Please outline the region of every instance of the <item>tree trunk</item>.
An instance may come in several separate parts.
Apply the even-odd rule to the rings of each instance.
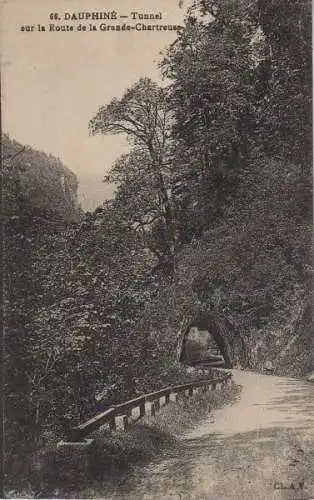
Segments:
[[[167,268],[171,277],[175,271],[175,259],[177,242],[176,233],[176,228],[175,219],[172,206],[164,180],[162,169],[162,159],[157,155],[150,141],[147,145],[153,164],[157,174],[157,180],[158,188],[162,203],[163,215],[166,230],[167,258]]]

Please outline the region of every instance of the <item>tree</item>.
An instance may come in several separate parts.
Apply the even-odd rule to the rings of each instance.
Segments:
[[[268,63],[268,70],[264,76],[268,80],[268,85],[260,103],[261,123],[265,149],[269,155],[278,154],[290,161],[300,164],[307,175],[312,168],[312,63],[311,36],[311,3],[307,0],[286,1],[258,0],[257,4],[259,25],[265,38],[265,57],[261,62],[264,66]]]
[[[90,122],[90,133],[113,134],[125,133],[133,147],[131,153],[122,157],[116,164],[105,180],[109,182],[119,182],[117,200],[129,201],[126,205],[131,212],[129,218],[133,226],[145,233],[158,232],[162,234],[163,246],[151,244],[148,246],[156,255],[160,264],[172,274],[175,266],[175,257],[177,250],[177,239],[174,210],[169,181],[172,171],[170,155],[171,138],[170,131],[172,117],[167,104],[167,90],[159,87],[148,78],[142,78],[128,90],[120,100],[114,99],[106,106],[101,107],[96,115]],[[136,194],[138,187],[140,191]]]
[[[173,130],[176,143],[175,163],[180,181],[179,190],[182,196],[181,209],[181,220],[191,221],[190,216],[195,208],[202,223],[199,228],[196,220],[195,230],[188,226],[182,231],[188,233],[193,232],[197,235],[219,220],[225,207],[232,202],[236,194],[240,174],[248,159],[248,152],[254,143],[255,123],[255,108],[253,78],[253,67],[250,43],[253,27],[236,2],[209,2],[196,2],[195,12],[191,11],[187,18],[185,28],[179,34],[178,38],[170,47],[162,65],[163,73],[172,80],[170,87],[170,102],[175,118],[175,124]]]

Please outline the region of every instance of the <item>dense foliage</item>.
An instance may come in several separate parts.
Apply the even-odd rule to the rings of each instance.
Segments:
[[[54,360],[47,337],[36,329],[36,322],[41,307],[45,304],[46,316],[50,316],[48,298],[43,292],[40,270],[49,271],[37,257],[40,246],[45,237],[46,253],[50,255],[51,266],[55,266],[53,250],[49,245],[49,239],[55,240],[58,233],[79,217],[76,198],[77,180],[73,173],[56,158],[22,145],[6,136],[2,136],[3,165],[2,174],[3,185],[3,229],[5,241],[5,261],[4,288],[6,332],[5,336],[6,360],[5,374],[6,378],[6,448],[10,450],[7,456],[12,473],[17,472],[22,465],[20,461],[10,462],[23,450],[31,450],[37,447],[42,423],[47,413],[50,395],[46,391],[46,383],[47,375]]]
[[[7,394],[8,438],[13,456],[61,436],[68,417],[72,422],[84,419],[99,408],[188,376],[176,361],[184,328],[200,312],[211,312],[216,318],[227,318],[233,326],[234,358],[243,365],[262,368],[265,357],[272,359],[283,373],[287,368],[285,360],[301,374],[313,364],[310,311],[312,290],[311,221],[311,140],[310,4],[305,1],[196,0],[187,15],[185,26],[165,55],[160,68],[170,83],[164,88],[143,77],[121,96],[100,107],[89,124],[91,134],[127,134],[131,151],[117,160],[103,180],[117,186],[114,199],[106,202],[93,213],[83,214],[76,206],[76,177],[56,159],[3,137],[7,252]]]

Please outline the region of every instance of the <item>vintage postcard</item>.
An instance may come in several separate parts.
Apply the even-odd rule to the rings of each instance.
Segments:
[[[306,0],[1,0],[1,220],[2,316],[1,339],[1,498],[91,498],[121,500],[314,500],[314,386],[312,200],[312,80],[311,3]]]

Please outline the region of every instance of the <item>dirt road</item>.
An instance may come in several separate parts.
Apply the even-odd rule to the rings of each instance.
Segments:
[[[116,498],[131,498],[135,500],[164,500],[170,499],[199,500],[283,500],[314,499],[314,385],[304,381],[245,372],[234,371],[234,380],[243,386],[242,393],[236,403],[216,411],[214,415],[210,415],[192,431],[184,435],[179,447],[161,460],[146,467],[140,477],[125,485]]]

